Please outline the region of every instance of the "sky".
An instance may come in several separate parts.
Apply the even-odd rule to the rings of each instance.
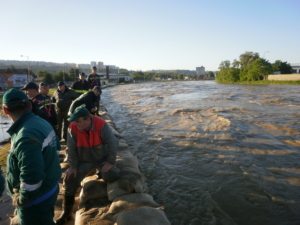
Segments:
[[[300,0],[105,0],[1,0],[0,24],[1,28],[0,45],[0,59],[9,60],[19,60],[42,61],[65,63],[89,63],[93,61],[101,61],[108,65],[115,65],[121,68],[132,70],[173,69],[186,69],[193,70],[199,66],[204,66],[208,70],[216,71],[222,61],[238,59],[240,55],[248,51],[259,53],[261,57],[273,62],[278,59],[290,63],[300,63]]]

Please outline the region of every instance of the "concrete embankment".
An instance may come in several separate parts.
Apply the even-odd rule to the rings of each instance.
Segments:
[[[159,224],[164,225],[169,225],[170,223],[163,210],[163,206],[156,202],[151,195],[147,193],[147,186],[144,177],[139,168],[139,163],[137,157],[133,155],[128,145],[119,132],[105,108],[101,105],[100,115],[111,127],[115,135],[119,140],[119,150],[117,154],[117,160],[116,165],[121,171],[121,175],[119,179],[111,183],[107,184],[100,178],[96,174],[92,174],[84,179],[81,183],[82,188],[77,194],[76,199],[76,203],[73,209],[74,214],[72,219],[66,225],[74,224],[79,225],[91,224],[104,225],[130,225],[134,224],[153,225]],[[11,203],[8,197],[5,197],[5,202],[0,202],[0,216],[2,217],[1,224],[5,225],[9,224],[8,216],[12,216],[12,210]],[[55,219],[59,216],[63,208],[61,208],[63,195],[62,178],[60,184],[60,191],[56,205],[55,212]],[[63,171],[63,176],[68,167],[66,160],[67,155],[66,146],[62,146],[60,153],[61,167]],[[8,208],[3,212],[3,204],[6,204]],[[17,218],[13,218],[13,224],[17,224]]]
[[[278,75],[268,75],[268,80],[284,81],[300,81],[300,74],[282,74]]]

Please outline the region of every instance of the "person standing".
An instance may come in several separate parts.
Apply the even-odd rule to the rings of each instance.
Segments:
[[[7,162],[7,175],[6,177],[8,190],[13,200],[13,204],[16,208],[17,215],[21,225],[54,225],[53,217],[54,215],[54,208],[59,188],[58,183],[61,176],[61,171],[57,152],[59,143],[55,133],[51,125],[43,119],[32,113],[32,105],[25,93],[20,90],[12,88],[4,93],[2,103],[4,113],[13,120],[13,124],[7,131],[11,137],[11,149],[8,155]]]
[[[84,78],[86,78],[86,74],[84,72],[80,72],[82,73],[79,73],[79,80],[73,83],[72,87],[70,87],[74,90],[84,90],[86,91],[90,89],[90,83]]]
[[[68,115],[71,115],[78,106],[85,104],[85,106],[91,114],[97,114],[97,113],[99,109],[99,103],[100,99],[101,91],[100,87],[96,86],[94,86],[92,90],[88,91],[88,92],[81,95],[76,99],[73,101],[70,107]]]
[[[54,94],[54,97],[56,105],[57,118],[58,128],[57,132],[59,139],[63,138],[65,141],[67,137],[67,131],[69,123],[67,119],[68,115],[68,111],[71,104],[73,100],[75,100],[79,95],[78,93],[73,90],[68,88],[63,81],[59,81],[57,85],[58,87]]]
[[[70,124],[68,131],[67,145],[68,149],[68,162],[69,166],[64,179],[64,187],[63,212],[57,221],[56,220],[57,225],[61,225],[70,219],[74,202],[74,197],[82,179],[90,172],[96,169],[100,171],[102,179],[107,182],[111,182],[118,179],[119,173],[118,169],[115,167],[116,157],[116,153],[118,146],[118,141],[105,121],[100,117],[91,115],[84,105],[83,105],[76,108],[69,118]]]
[[[47,119],[47,120],[54,128],[57,134],[57,114],[55,108],[55,104],[53,100],[53,97],[49,96],[49,86],[47,83],[43,82],[42,81],[39,85],[39,93],[42,95],[43,99],[43,106],[44,110],[46,113],[48,118]]]
[[[93,73],[89,74],[88,79],[89,84],[90,82],[90,86],[91,90],[94,86],[99,86],[101,90],[101,80],[100,75],[97,74],[97,68],[98,67],[94,66],[92,68],[92,72]]]
[[[27,95],[31,101],[32,105],[32,112],[41,117],[45,119],[46,118],[46,114],[41,110],[43,97],[39,92],[38,90],[39,88],[37,84],[33,82],[29,82],[22,88],[20,89],[24,91],[25,91]]]

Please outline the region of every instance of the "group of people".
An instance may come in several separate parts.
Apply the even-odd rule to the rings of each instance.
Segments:
[[[7,159],[6,186],[15,206],[20,225],[61,225],[70,219],[75,198],[75,194],[82,179],[92,170],[97,170],[99,175],[107,182],[111,182],[118,178],[119,173],[115,165],[118,142],[107,122],[95,114],[99,105],[101,89],[99,76],[95,73],[86,81],[81,73],[79,81],[73,84],[73,88],[80,87],[90,84],[89,91],[77,98],[73,94],[73,90],[68,88],[63,82],[58,82],[58,88],[54,94],[55,104],[54,110],[52,100],[48,93],[48,86],[42,82],[38,87],[35,83],[29,83],[21,89],[13,88],[8,90],[3,94],[2,104],[3,112],[14,122],[7,131],[11,137],[11,148]],[[58,182],[61,176],[61,170],[58,155],[62,130],[56,130],[55,120],[50,119],[51,109],[56,112],[57,122],[66,121],[69,125],[64,128],[67,133],[62,135],[66,139],[69,167],[65,174],[63,183],[64,187],[63,211],[58,219],[54,222],[54,208],[59,190]],[[0,171],[0,196],[4,186],[4,178]]]

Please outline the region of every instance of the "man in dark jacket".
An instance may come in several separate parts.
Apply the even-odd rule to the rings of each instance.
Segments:
[[[97,113],[99,109],[99,103],[100,99],[101,91],[100,87],[96,86],[94,86],[92,90],[88,92],[83,94],[73,101],[70,107],[68,115],[71,115],[78,106],[85,104],[85,106],[91,114],[97,114]]]
[[[3,96],[3,110],[5,114],[13,120],[13,125],[7,130],[11,137],[11,148],[7,160],[7,174],[6,178],[8,191],[12,195],[13,203],[17,210],[17,214],[21,225],[54,225],[53,219],[54,213],[54,208],[58,192],[58,182],[61,176],[61,171],[57,152],[59,143],[55,133],[51,125],[43,119],[31,112],[32,105],[25,93],[17,89],[9,89]]]
[[[54,128],[57,134],[57,115],[55,107],[55,104],[52,97],[49,94],[49,86],[47,83],[43,82],[42,81],[39,85],[39,94],[42,95],[42,99],[41,103],[43,104],[43,109],[46,113],[47,115],[47,119],[46,119]]]
[[[56,106],[57,114],[57,118],[58,128],[57,133],[60,140],[62,138],[66,140],[67,136],[67,131],[69,123],[67,119],[68,115],[69,108],[73,100],[75,100],[79,95],[78,93],[73,90],[68,88],[63,81],[59,81],[61,82],[58,82],[58,88],[55,92],[54,95]],[[63,133],[63,138],[62,136]]]
[[[86,90],[86,91],[90,89],[90,83],[84,78],[86,78],[86,74],[82,72],[80,73],[79,74],[79,80],[73,83],[72,87],[70,87],[74,90]]]
[[[118,169],[114,166],[116,159],[116,153],[118,146],[118,142],[116,138],[113,134],[108,124],[100,117],[91,115],[84,105],[76,108],[73,113],[69,118],[70,124],[68,131],[67,145],[68,149],[68,160],[69,168],[64,179],[64,184],[65,190],[63,204],[63,213],[57,221],[57,225],[61,225],[70,219],[74,201],[74,197],[82,179],[91,171],[97,169],[100,171],[102,178],[106,181],[111,182],[118,178]]]
[[[101,80],[100,75],[97,74],[97,68],[98,67],[94,66],[92,68],[92,72],[93,73],[89,74],[88,79],[89,84],[90,82],[90,88],[93,88],[95,86],[99,86],[101,90]]]

